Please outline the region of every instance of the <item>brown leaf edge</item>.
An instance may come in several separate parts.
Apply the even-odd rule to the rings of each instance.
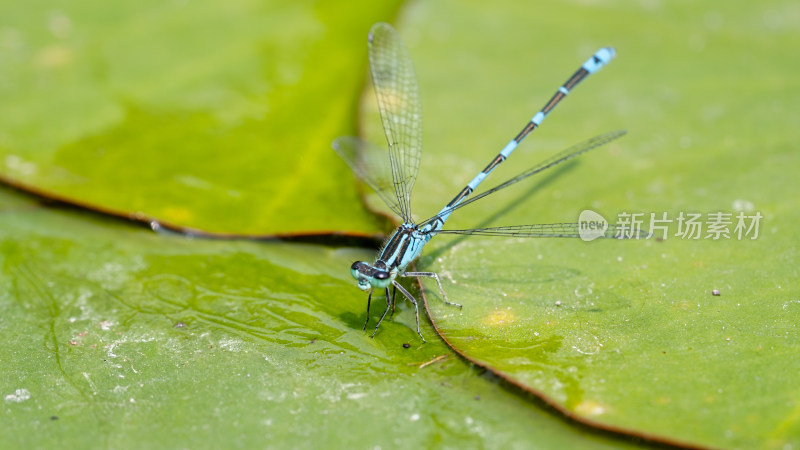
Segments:
[[[478,367],[483,368],[501,380],[504,387],[513,392],[523,395],[542,408],[550,410],[562,416],[566,421],[579,428],[608,437],[627,440],[632,443],[644,445],[648,447],[660,448],[708,449],[713,448],[696,443],[680,440],[643,431],[610,425],[580,416],[569,410],[542,392],[527,386],[509,374],[503,372],[472,358],[466,353],[451,343],[439,329],[433,316],[430,312],[424,289],[420,289],[427,315],[435,331],[445,343],[449,347],[463,359]]]
[[[381,234],[373,234],[349,231],[332,230],[316,231],[300,231],[289,233],[259,234],[248,234],[213,232],[179,225],[148,215],[143,212],[129,212],[85,202],[55,193],[27,184],[19,182],[0,173],[0,186],[23,195],[36,202],[39,206],[57,209],[74,210],[105,218],[111,218],[128,224],[147,228],[157,233],[169,234],[174,233],[193,238],[225,240],[283,241],[289,242],[317,244],[335,246],[351,246],[377,248],[385,237]]]

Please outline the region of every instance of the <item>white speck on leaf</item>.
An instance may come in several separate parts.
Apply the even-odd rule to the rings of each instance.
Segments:
[[[4,397],[5,401],[9,403],[20,403],[30,399],[31,395],[29,391],[24,388],[16,389],[13,394],[9,394]]]

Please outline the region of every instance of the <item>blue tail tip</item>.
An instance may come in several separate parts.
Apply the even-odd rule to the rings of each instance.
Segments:
[[[596,56],[604,62],[608,62],[616,56],[616,51],[614,47],[604,47],[596,52]]]
[[[605,47],[600,49],[590,58],[584,63],[583,68],[589,72],[589,73],[593,73],[599,70],[607,64],[616,56],[616,50],[612,47]]]

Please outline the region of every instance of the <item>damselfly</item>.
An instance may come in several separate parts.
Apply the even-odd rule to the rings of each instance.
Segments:
[[[438,275],[433,272],[406,272],[407,266],[419,256],[424,245],[437,234],[447,234],[534,237],[580,237],[578,223],[541,224],[457,230],[446,230],[442,227],[453,211],[622,136],[626,131],[616,131],[597,136],[569,148],[542,162],[501,184],[468,199],[470,195],[492,170],[505,160],[525,137],[538,127],[551,110],[581,81],[607,64],[615,55],[614,49],[609,47],[600,49],[590,58],[561,86],[550,100],[475,178],[471,181],[436,215],[419,223],[413,221],[410,204],[411,191],[417,177],[422,145],[422,116],[417,82],[408,52],[396,32],[387,23],[377,23],[371,28],[368,38],[368,45],[370,69],[382,122],[388,143],[388,151],[355,137],[340,137],[333,142],[333,147],[359,177],[372,188],[403,221],[386,242],[374,263],[358,261],[351,266],[351,273],[362,290],[369,291],[365,329],[369,321],[369,309],[372,295],[375,290],[383,290],[386,298],[386,307],[371,336],[375,335],[382,321],[393,306],[394,295],[398,289],[415,307],[417,334],[425,341],[420,332],[417,300],[397,281],[397,277],[430,277],[435,280],[444,300],[448,305],[461,306],[448,300]],[[618,237],[615,226],[610,225],[602,237]],[[390,285],[393,289],[391,300],[389,294]]]

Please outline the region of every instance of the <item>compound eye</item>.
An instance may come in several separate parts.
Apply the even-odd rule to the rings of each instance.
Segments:
[[[385,280],[389,278],[389,272],[382,270],[376,270],[373,275],[375,279],[381,280]]]
[[[367,265],[365,262],[361,261],[357,261],[352,264],[351,269],[351,274],[353,278],[358,279],[360,278],[361,270]]]

